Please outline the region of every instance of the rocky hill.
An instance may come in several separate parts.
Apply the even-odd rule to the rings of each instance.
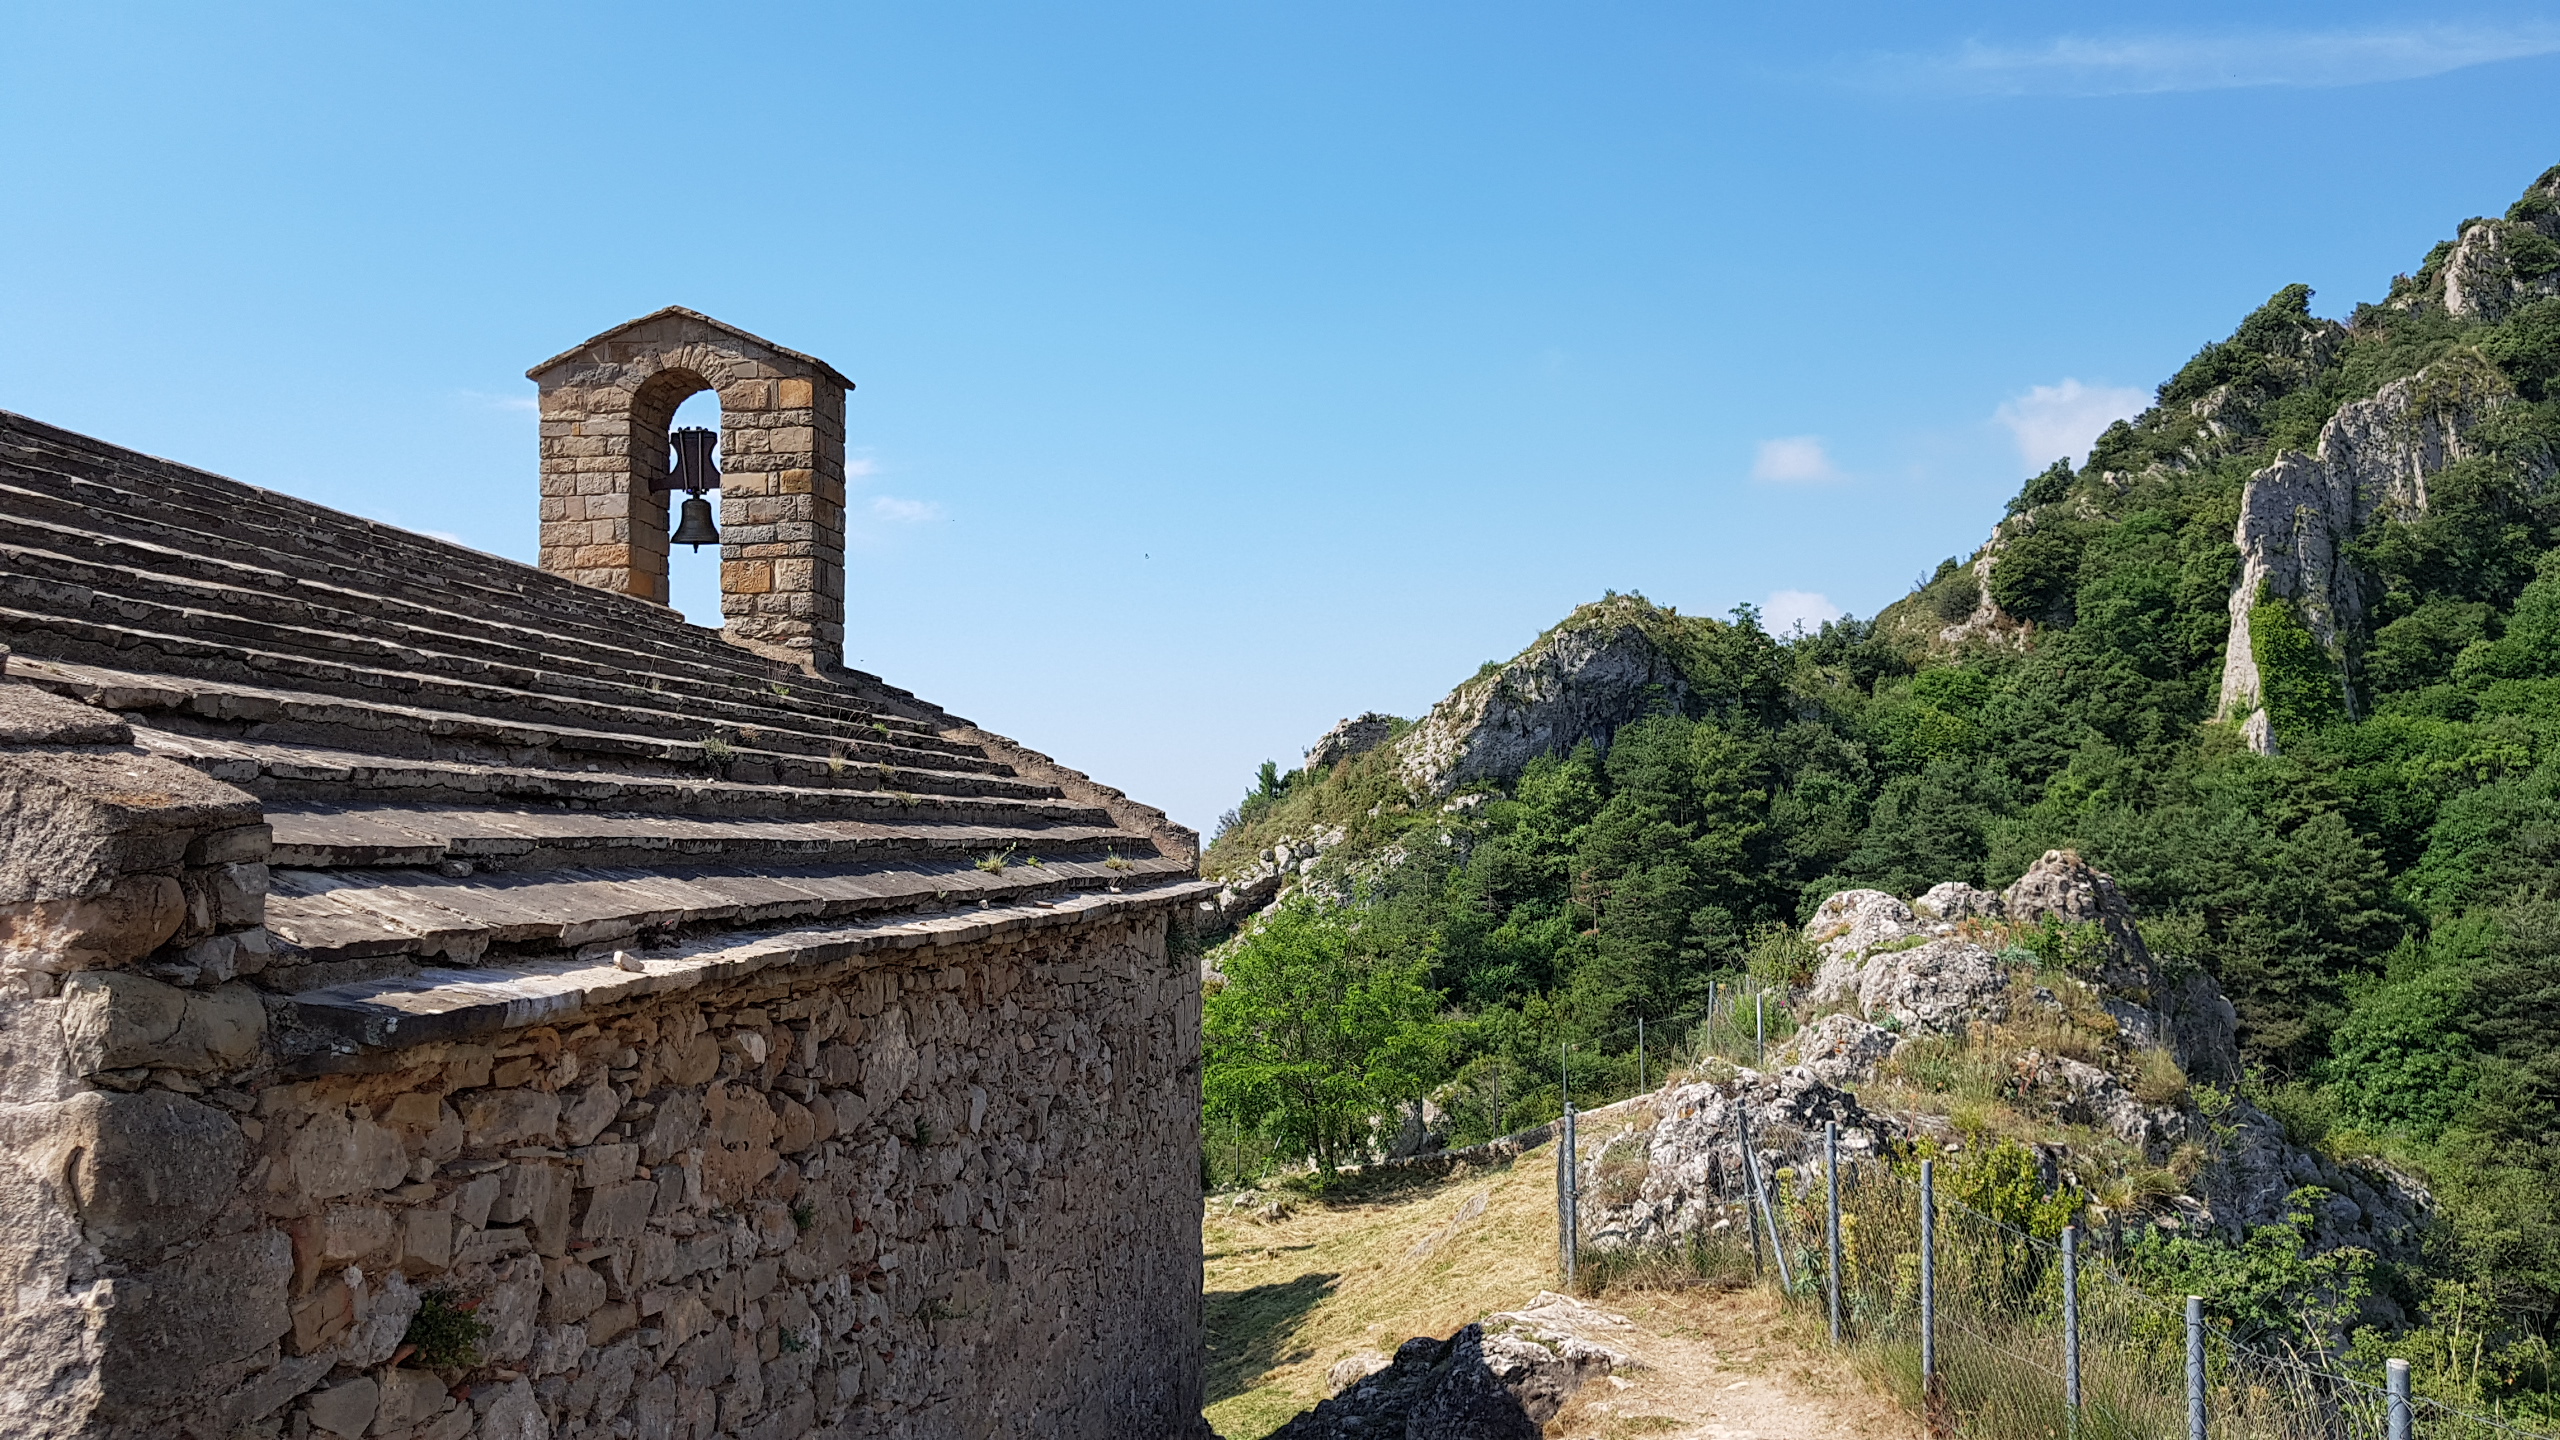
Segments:
[[[1348,721],[1289,772],[1270,764],[1211,844],[1209,1059],[1211,1169],[1241,1173],[1392,1140],[1482,1141],[1556,1114],[1566,1067],[1578,1096],[1631,1095],[1664,1051],[1733,1053],[1704,1007],[1735,984],[1770,997],[1789,1062],[1719,1088],[1722,1106],[1848,1106],[1905,1139],[2036,1146],[2043,1175],[2140,1226],[2179,1226],[2261,1259],[2306,1203],[2310,1242],[2374,1257],[2364,1324],[2473,1334],[2511,1368],[2462,1371],[2473,1400],[2521,1404],[2560,1323],[2560,484],[2560,168],[2495,217],[2467,221],[2376,300],[2329,320],[2291,285],[2164,381],[2151,408],[2025,482],[1984,542],[1878,615],[1781,642],[1750,617],[1689,617],[1625,594],[1589,604],[1410,723],[1375,714]],[[1658,1233],[1700,1160],[1668,1121],[1642,1142],[1665,1189],[1619,1219],[1630,1235]],[[1279,1015],[1325,1017],[1297,1059],[1273,1038]],[[1295,1101],[1270,1077],[1322,1073]]]

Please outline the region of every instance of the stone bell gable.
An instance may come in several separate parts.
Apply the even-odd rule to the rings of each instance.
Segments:
[[[668,494],[656,487],[667,477],[669,423],[683,400],[707,390],[721,403],[721,583],[725,634],[737,645],[812,669],[841,664],[844,617],[845,401],[854,384],[825,363],[689,309],[668,307],[609,330],[527,371],[540,391],[541,568],[584,584],[663,604],[668,603]]]
[[[591,583],[358,518],[0,412],[0,1238],[0,1435],[38,1440],[852,1440],[856,1437],[1196,1437],[1203,1389],[1198,1231],[1199,982],[1171,927],[1200,900],[1195,836],[1149,807],[868,674],[775,659],[691,624],[626,583]],[[628,418],[699,378],[722,387],[740,486],[730,494],[732,551],[815,541],[752,506],[818,495],[842,383],[823,367],[677,311],[598,340],[544,370],[547,431],[581,502],[647,476]]]

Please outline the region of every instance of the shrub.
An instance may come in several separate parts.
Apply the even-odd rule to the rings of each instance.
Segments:
[[[413,1358],[426,1369],[464,1369],[479,1362],[478,1346],[492,1334],[492,1327],[471,1313],[477,1304],[460,1303],[450,1290],[434,1289],[422,1294],[420,1307],[403,1336],[403,1345],[414,1347]]]

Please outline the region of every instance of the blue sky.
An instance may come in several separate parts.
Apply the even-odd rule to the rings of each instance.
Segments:
[[[2077,444],[2278,286],[2307,281],[2323,314],[2372,298],[2466,216],[2497,212],[2560,153],[2560,9],[2549,7],[1521,4],[147,6],[0,4],[0,407],[525,560],[535,545],[530,364],[629,317],[683,303],[825,358],[857,380],[848,658],[1206,827],[1266,757],[1287,763],[1337,717],[1371,708],[1411,714],[1608,587],[1698,612],[1871,613],[1981,536],[2025,474]],[[679,555],[679,604],[717,619],[710,558]]]

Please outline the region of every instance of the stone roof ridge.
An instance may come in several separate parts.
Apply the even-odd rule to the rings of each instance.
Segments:
[[[544,573],[522,561],[427,532],[410,529],[328,505],[297,495],[261,486],[186,462],[144,451],[0,407],[0,454],[11,448],[10,430],[18,427],[50,433],[55,438],[149,460],[223,486],[235,486],[283,506],[302,507],[343,522],[430,549],[447,549],[521,568],[536,574]]]
[[[646,324],[669,318],[680,318],[700,323],[779,355],[807,364],[850,392],[856,384],[822,359],[777,343],[732,324],[687,307],[671,305],[613,326],[527,369],[528,379],[538,379],[543,373],[575,359],[600,344]]]

